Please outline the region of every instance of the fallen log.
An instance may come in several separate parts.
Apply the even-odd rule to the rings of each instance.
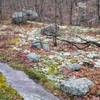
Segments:
[[[72,45],[76,47],[76,48],[81,50],[86,48],[90,46],[91,44],[89,42],[83,43],[79,43],[66,40],[57,38],[57,40],[64,42],[68,42],[67,43]],[[78,44],[79,45],[86,45],[84,47],[80,47],[76,45]]]
[[[86,48],[90,46],[90,45],[94,45],[98,47],[100,47],[100,43],[99,43],[95,41],[91,41],[83,38],[77,35],[74,35],[78,38],[79,38],[83,41],[85,42],[80,43],[82,42],[77,42],[73,41],[75,42],[67,40],[58,38],[56,39],[59,40],[63,42],[66,42],[76,47],[76,48],[81,50]],[[81,47],[79,47],[79,45],[84,45]]]
[[[81,37],[77,35],[76,34],[77,37],[84,41],[89,43],[90,44],[97,45],[95,46],[100,47],[100,43],[99,43],[96,41],[92,41],[85,39],[84,39]]]

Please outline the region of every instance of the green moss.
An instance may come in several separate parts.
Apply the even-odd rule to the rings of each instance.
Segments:
[[[18,45],[20,41],[19,37],[17,35],[17,37],[10,39],[8,39],[7,43],[10,45]]]
[[[57,64],[53,64],[49,66],[48,74],[53,75],[58,73],[58,65]]]
[[[49,81],[44,83],[44,87],[50,90],[52,90],[53,93],[54,90],[58,90],[59,88],[57,85],[56,86],[54,81],[47,80]]]
[[[26,69],[25,67],[24,71],[31,79],[35,79],[41,82],[42,83],[47,81],[47,77],[44,75],[45,74],[40,71],[33,68],[27,69],[29,68]]]
[[[6,80],[4,76],[0,73],[0,100],[16,100],[14,99],[19,100],[23,100],[23,98],[19,95],[17,94],[16,90],[10,87],[6,82]]]
[[[25,65],[19,62],[15,62],[14,60],[14,62],[12,61],[8,64],[13,68],[18,70],[22,70],[23,71],[25,67]]]
[[[0,61],[6,61],[7,59],[6,55],[5,55],[2,53],[0,53]]]
[[[48,69],[48,70],[47,74],[50,75],[56,75],[59,71],[58,72],[59,68],[59,65],[56,61],[52,60],[47,57],[45,57],[44,64]]]

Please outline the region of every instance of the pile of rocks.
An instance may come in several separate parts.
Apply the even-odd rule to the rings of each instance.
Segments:
[[[27,19],[26,14],[25,13],[20,11],[21,12],[15,12],[12,16],[12,22],[15,24],[26,23]]]

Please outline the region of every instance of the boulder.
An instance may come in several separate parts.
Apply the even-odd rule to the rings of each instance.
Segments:
[[[59,30],[59,26],[57,25],[52,24],[48,26],[47,26],[42,29],[41,30],[41,34],[43,35],[52,36],[57,35],[57,33]]]
[[[27,58],[31,61],[38,62],[40,60],[40,56],[34,53],[29,53],[27,56]]]
[[[62,67],[66,67],[68,69],[72,71],[79,71],[81,69],[81,65],[76,63],[70,64],[72,63],[65,64],[67,63],[65,63],[60,66]]]
[[[15,12],[12,16],[12,23],[17,24],[26,23],[27,22],[27,18],[26,13],[19,11],[21,12]]]
[[[39,18],[37,17],[39,17],[37,12],[33,10],[25,10],[26,16],[27,16],[27,20],[33,21],[37,19]]]
[[[32,48],[36,48],[39,49],[43,47],[42,44],[43,43],[39,40],[33,40],[32,44]]]
[[[70,94],[71,95],[79,96],[83,96],[87,94],[89,91],[91,86],[93,86],[93,82],[90,80],[86,78],[78,78],[80,79],[74,78],[70,78],[72,79],[64,80],[60,83],[61,85],[60,86],[62,90],[66,93]]]
[[[50,50],[49,45],[48,43],[43,43],[43,49],[47,51],[49,51]]]
[[[24,11],[15,12],[13,13],[12,18],[12,22],[15,24],[26,23],[28,20],[33,21],[37,19],[38,17],[38,15],[36,11],[32,10],[22,10]]]
[[[72,69],[70,70],[76,71],[80,70],[81,66],[80,64],[75,63],[73,64],[67,64],[68,69]]]
[[[33,40],[32,44],[32,48],[43,49],[47,51],[49,51],[49,43],[47,42],[43,42],[40,40]]]

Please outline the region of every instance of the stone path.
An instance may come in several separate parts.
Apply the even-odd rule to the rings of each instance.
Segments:
[[[2,63],[0,63],[0,72],[3,73],[3,74],[6,78],[9,85],[10,85],[17,90],[17,91],[24,99],[25,100],[59,100],[58,98],[54,96],[50,93],[48,92],[44,89],[43,88],[43,87],[33,81],[34,80],[29,79],[29,78],[24,72],[15,70],[10,67],[6,64]]]

